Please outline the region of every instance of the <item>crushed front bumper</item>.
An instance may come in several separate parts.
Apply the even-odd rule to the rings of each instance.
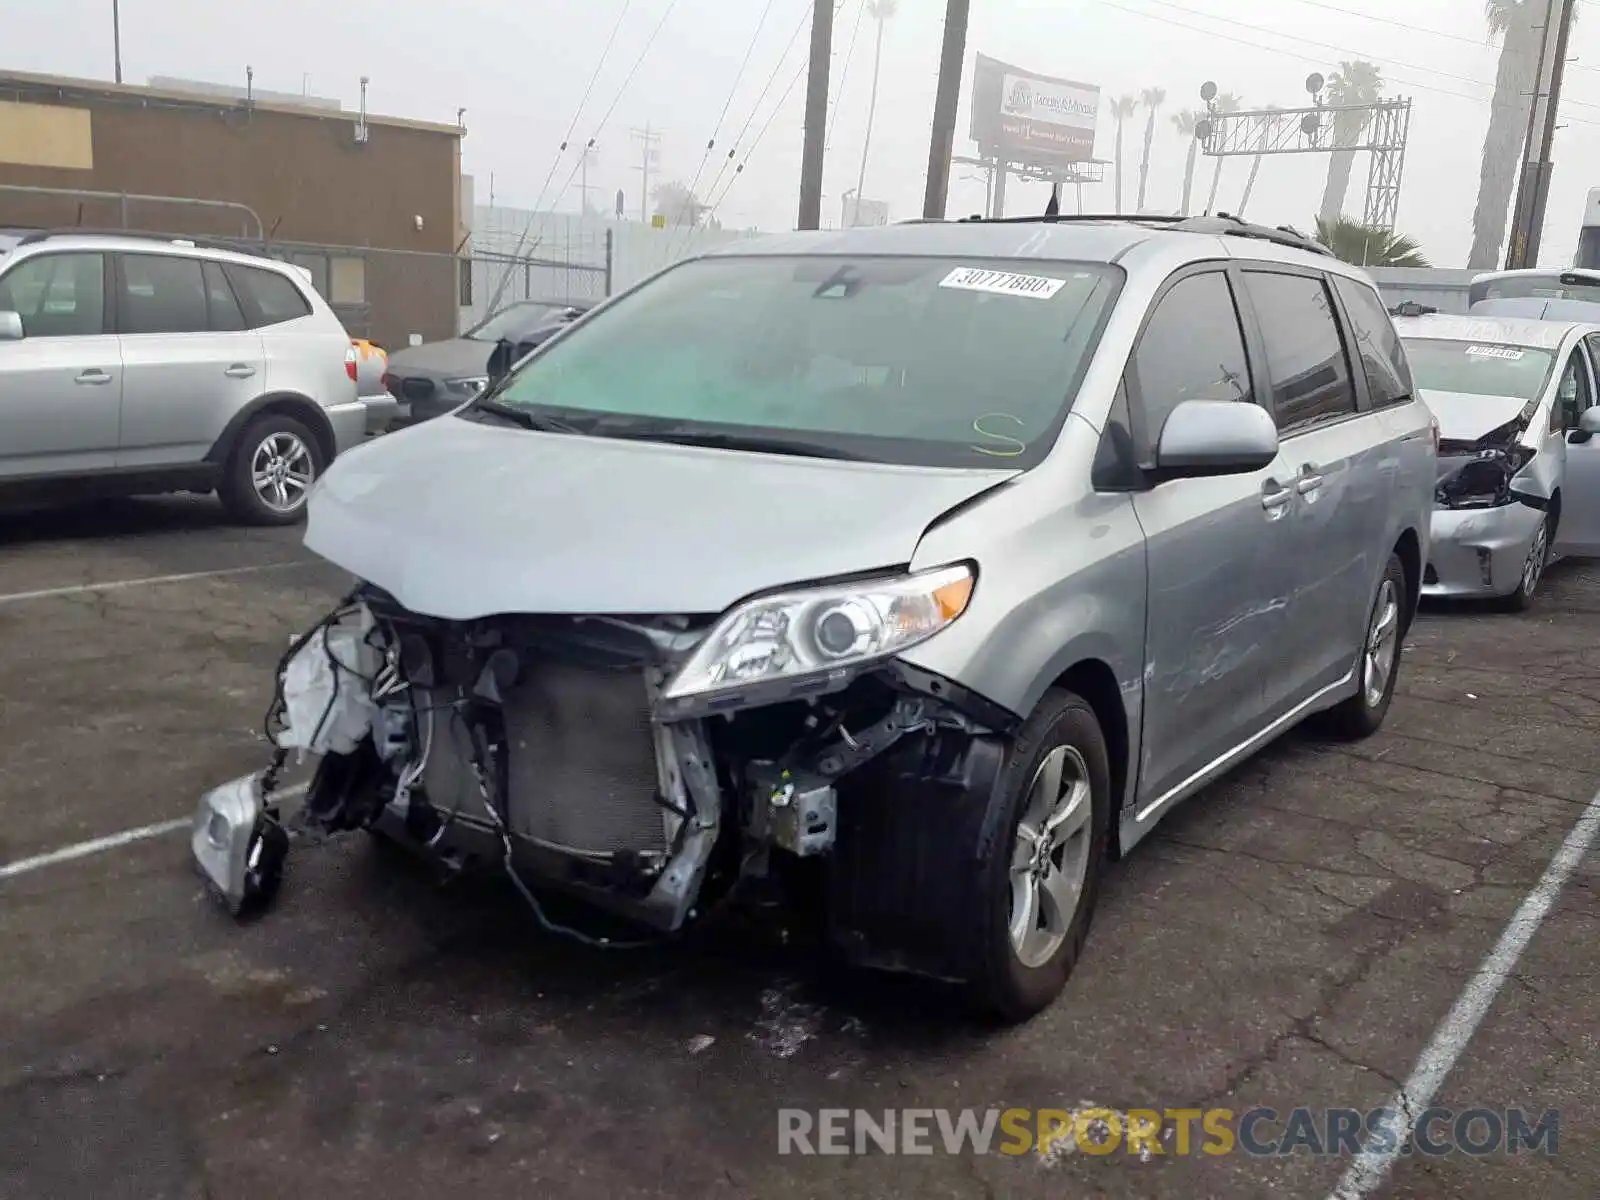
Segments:
[[[1431,548],[1421,594],[1433,598],[1484,598],[1506,596],[1517,590],[1535,533],[1546,514],[1519,501],[1497,507],[1476,509],[1434,509],[1431,522]]]

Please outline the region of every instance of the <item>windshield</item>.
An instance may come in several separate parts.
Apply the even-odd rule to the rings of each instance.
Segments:
[[[1404,347],[1418,389],[1532,400],[1541,395],[1554,362],[1554,355],[1548,350],[1503,344],[1436,339],[1404,339]]]
[[[810,256],[701,259],[681,264],[550,343],[509,378],[491,401],[550,417],[601,435],[708,441],[767,449],[928,466],[1028,467],[1043,458],[1060,427],[1122,280],[1120,269],[1102,264],[910,258]]]
[[[495,342],[503,338],[513,338],[533,325],[542,322],[551,314],[563,311],[565,306],[533,302],[514,304],[487,318],[462,334],[464,338],[489,342]]]
[[[1600,303],[1600,283],[1562,282],[1562,272],[1553,271],[1547,274],[1524,275],[1512,274],[1497,276],[1475,282],[1469,287],[1469,306],[1484,300],[1527,298],[1575,300]]]

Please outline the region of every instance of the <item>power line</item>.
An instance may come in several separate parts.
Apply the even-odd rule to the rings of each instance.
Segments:
[[[726,98],[688,190],[692,200],[694,193],[727,115],[765,24],[777,0],[767,0],[759,21],[748,45],[743,59]],[[691,209],[691,219],[695,215]]]
[[[764,137],[809,66],[809,61],[803,60],[766,120],[758,131],[739,165],[720,195],[711,206],[714,210],[724,202]]]
[[[840,77],[839,84],[834,96],[833,107],[828,120],[825,136],[825,154],[831,147],[831,139],[835,120],[842,101],[849,71],[868,4],[868,0],[859,0],[857,14]]]
[[[1302,52],[1266,44],[1127,6],[1114,0],[1096,0],[1100,5],[1148,20],[1197,33],[1219,40],[1230,42],[1292,59],[1301,63],[1318,61]],[[1476,96],[1442,87],[1402,79],[1396,81],[1414,89],[1471,101],[1482,106],[1491,102],[1490,97]],[[1568,118],[1566,124],[1600,126],[1600,121],[1575,118]],[[1587,107],[1600,107],[1569,100],[1565,104]],[[1482,83],[1486,88],[1494,85]]]

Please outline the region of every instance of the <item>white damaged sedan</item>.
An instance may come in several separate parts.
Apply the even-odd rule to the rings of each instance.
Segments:
[[[1439,473],[1432,524],[1432,548],[1422,590],[1426,596],[1493,598],[1517,612],[1531,606],[1546,566],[1556,554],[1600,555],[1600,425],[1596,382],[1600,375],[1600,323],[1429,314],[1395,319],[1418,393],[1433,412],[1440,428]]]

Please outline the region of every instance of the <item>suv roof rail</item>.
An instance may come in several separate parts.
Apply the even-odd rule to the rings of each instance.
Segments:
[[[158,242],[165,244],[206,249],[248,253],[253,252],[242,248],[254,243],[248,238],[230,240],[212,237],[120,229],[79,227],[60,227],[39,229],[27,232],[20,238],[18,245],[36,244],[53,238],[74,236],[115,237]]]
[[[1332,258],[1332,251],[1310,237],[1287,225],[1269,226],[1248,222],[1237,216],[1220,212],[1213,215],[1191,216],[1164,214],[1045,214],[991,218],[976,215],[958,219],[962,222],[997,223],[1040,223],[1109,222],[1138,225],[1147,225],[1179,231],[1251,238]],[[926,218],[902,223],[923,223]]]

